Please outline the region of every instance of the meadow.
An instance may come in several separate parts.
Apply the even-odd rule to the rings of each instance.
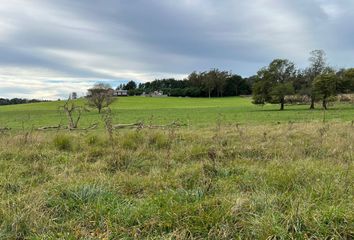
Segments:
[[[326,113],[321,110],[309,111],[307,106],[288,106],[285,111],[278,111],[278,105],[253,106],[248,98],[201,99],[181,98],[153,98],[131,97],[119,99],[112,107],[112,119],[105,124],[96,111],[84,113],[82,127],[97,121],[101,127],[91,131],[76,131],[60,130],[38,131],[33,129],[38,126],[65,123],[65,116],[56,110],[62,102],[56,102],[0,107],[0,126],[8,126],[14,130],[0,132],[0,239],[354,239],[354,145],[353,106],[348,104],[335,104]],[[157,123],[169,123],[176,120],[187,123],[188,126],[153,129],[122,129],[113,131],[109,124],[141,121]]]
[[[278,111],[279,106],[270,104],[263,106],[252,105],[250,98],[244,97],[214,98],[210,99],[204,98],[174,98],[122,97],[112,104],[113,120],[116,123],[128,123],[141,122],[159,124],[167,124],[177,120],[196,128],[214,126],[217,121],[221,120],[225,123],[272,124],[279,122],[286,122],[290,121],[297,122],[322,121],[324,114],[319,105],[317,110],[308,111],[309,105],[290,105],[282,112]],[[60,106],[64,105],[63,101],[16,105],[4,106],[0,106],[0,127],[7,127],[15,129],[34,128],[50,125],[66,124],[67,120],[64,112],[59,110]],[[354,107],[352,104],[345,104],[335,103],[325,114],[326,119],[341,121],[353,121]],[[92,110],[89,112],[84,113],[80,123],[81,127],[86,127],[94,123],[101,123],[101,117],[97,114],[97,110]],[[79,105],[85,105],[84,99],[75,101]]]

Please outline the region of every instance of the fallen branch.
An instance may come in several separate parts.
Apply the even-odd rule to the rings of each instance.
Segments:
[[[97,128],[98,127],[98,123],[95,123],[90,126],[91,127],[86,128],[86,130],[92,130]]]
[[[178,122],[172,122],[172,123],[165,125],[150,125],[146,127],[151,128],[163,128],[174,127],[178,127],[187,126],[187,124],[183,124]]]
[[[123,124],[119,124],[113,125],[113,129],[131,128],[143,128],[144,126],[144,124],[140,122],[139,123]]]
[[[95,123],[90,126],[86,128],[69,128],[65,126],[60,125],[52,126],[46,126],[37,128],[37,130],[43,131],[44,130],[53,130],[60,129],[73,131],[76,130],[92,130],[97,128],[98,127],[98,123]]]
[[[56,129],[60,129],[61,127],[61,125],[57,125],[55,126],[46,126],[37,128],[37,130],[45,130]]]
[[[177,122],[173,122],[169,124],[165,125],[146,125],[141,122],[137,122],[139,123],[120,124],[113,125],[113,129],[131,128],[136,128],[140,129],[144,128],[153,129],[163,128],[174,127],[178,127],[187,126],[187,124],[182,124]]]
[[[83,131],[89,130],[93,130],[97,128],[98,127],[98,123],[95,123],[90,126],[86,128],[73,128],[69,129],[70,131],[79,130],[85,130]]]
[[[165,125],[146,125],[141,122],[137,122],[139,123],[118,124],[112,126],[114,130],[115,129],[133,128],[140,129],[146,128],[149,129],[158,129],[160,128],[165,129],[163,128],[178,127],[187,126],[187,124],[182,124],[177,122],[173,122],[169,124]],[[65,126],[60,125],[50,126],[45,126],[37,128],[37,130],[41,131],[50,130],[60,130],[81,131],[92,130],[97,129],[99,123],[95,123],[90,126],[86,128],[69,128]]]

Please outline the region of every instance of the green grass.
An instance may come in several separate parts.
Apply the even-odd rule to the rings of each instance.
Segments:
[[[0,135],[0,239],[354,239],[354,198],[353,127],[349,122],[332,122],[326,123],[291,123],[275,125],[228,125],[221,123],[218,128],[205,128],[199,131],[185,129],[149,130],[127,130],[114,132],[113,141],[103,131],[87,132],[8,132]]]
[[[287,106],[286,111],[278,111],[278,105],[254,106],[249,98],[223,98],[215,99],[122,97],[112,105],[113,123],[131,123],[139,121],[156,124],[167,123],[177,120],[188,123],[189,127],[157,129],[128,129],[105,132],[101,115],[94,111],[84,113],[80,127],[85,127],[97,121],[100,125],[100,129],[88,131],[33,131],[32,128],[66,123],[66,117],[57,110],[64,102],[52,102],[0,107],[0,127],[10,127],[15,130],[0,132],[0,239],[354,239],[354,126],[354,105],[334,103],[326,113],[320,109],[312,111],[306,106]],[[84,100],[78,100],[77,104],[84,104]]]
[[[131,123],[141,121],[148,123],[151,122],[155,124],[165,124],[177,120],[192,126],[201,127],[207,127],[213,125],[219,120],[231,123],[249,123],[254,124],[267,123],[286,122],[290,121],[303,122],[323,119],[323,112],[319,106],[317,110],[309,111],[307,105],[297,106],[286,106],[286,110],[282,112],[278,111],[279,105],[267,105],[263,107],[253,105],[250,98],[233,97],[227,98],[215,98],[211,99],[201,98],[160,98],[138,97],[129,97],[125,98],[120,98],[111,106],[113,113],[113,119],[115,123]],[[5,126],[17,129],[37,127],[51,125],[66,124],[66,119],[64,114],[58,110],[59,106],[63,105],[63,102],[48,102],[44,103],[4,106],[0,106],[0,127]],[[354,106],[350,104],[339,104],[335,103],[326,113],[326,118],[331,120],[352,121],[354,114]],[[95,122],[101,122],[100,117],[95,109],[90,112],[85,113],[80,123],[83,128]],[[78,100],[77,104],[84,104],[84,100]]]

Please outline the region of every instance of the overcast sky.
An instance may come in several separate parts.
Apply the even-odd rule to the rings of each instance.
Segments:
[[[17,97],[53,99],[66,96],[73,91],[83,94],[94,82],[105,81],[116,87],[121,81],[132,80],[143,82],[166,77],[183,78],[193,71],[200,71],[216,68],[232,71],[245,77],[256,73],[259,68],[266,65],[274,58],[287,58],[293,61],[300,67],[306,67],[309,52],[314,49],[324,49],[331,64],[336,67],[354,67],[354,0],[348,0],[172,0],[0,0],[0,97]]]

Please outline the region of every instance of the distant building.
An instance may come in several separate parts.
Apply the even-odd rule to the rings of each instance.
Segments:
[[[147,94],[145,92],[141,95],[143,96],[148,97],[168,97],[168,95],[164,95],[162,91],[154,91],[154,92]]]
[[[124,90],[118,89],[116,90],[115,90],[113,95],[116,96],[128,96],[128,90]]]

